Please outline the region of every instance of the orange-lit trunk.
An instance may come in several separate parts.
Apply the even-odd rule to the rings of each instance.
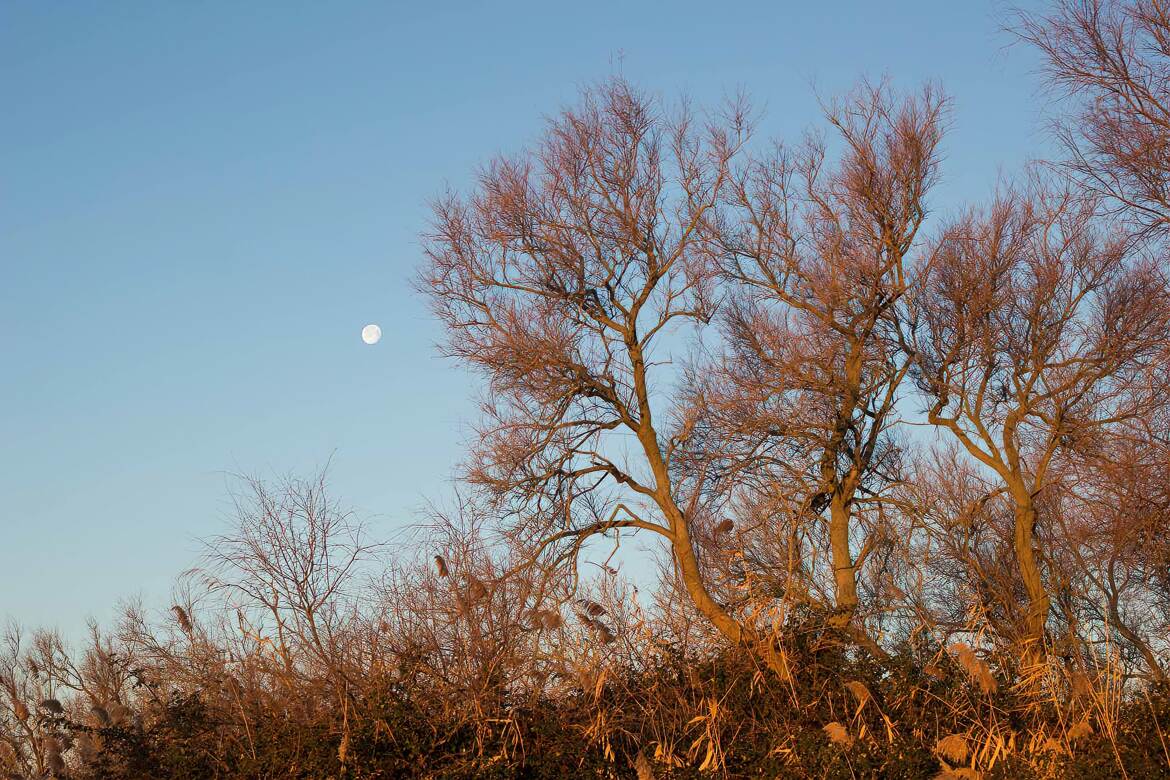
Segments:
[[[850,546],[850,516],[849,507],[845,499],[839,492],[835,492],[831,498],[830,507],[829,532],[835,591],[835,606],[837,612],[833,620],[835,624],[845,626],[852,622],[858,603],[855,567]]]
[[[1050,605],[1050,598],[1045,589],[1036,555],[1034,534],[1037,514],[1030,495],[1022,495],[1017,492],[1016,498],[1014,538],[1015,555],[1020,574],[1028,596],[1028,609],[1025,618],[1025,639],[1028,643],[1028,656],[1038,658],[1043,652],[1043,642]]]

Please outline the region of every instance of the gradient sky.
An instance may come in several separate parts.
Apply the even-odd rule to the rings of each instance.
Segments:
[[[937,210],[944,213],[990,192],[998,179],[1045,150],[1035,57],[1001,32],[1007,6],[977,2],[934,2],[556,3],[58,2],[2,0],[0,14],[0,615],[77,634],[89,616],[109,620],[119,599],[140,594],[165,607],[175,575],[196,561],[199,539],[225,529],[227,472],[307,473],[332,455],[333,489],[384,537],[408,523],[428,498],[443,498],[472,414],[473,381],[435,355],[436,328],[411,286],[429,196],[467,183],[477,164],[496,153],[518,150],[540,131],[543,117],[572,101],[579,87],[617,72],[667,98],[686,91],[702,106],[743,86],[766,111],[761,132],[793,139],[818,117],[813,87],[831,97],[863,75],[889,75],[899,88],[939,79],[956,102]],[[367,348],[358,337],[366,321],[382,325],[383,342]]]

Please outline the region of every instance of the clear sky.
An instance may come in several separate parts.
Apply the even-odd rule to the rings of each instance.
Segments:
[[[939,79],[956,102],[938,210],[985,196],[1001,176],[1045,150],[1035,58],[1000,31],[1008,9],[994,2],[589,2],[93,2],[0,1],[0,616],[77,633],[89,615],[108,620],[118,599],[141,594],[164,606],[175,575],[195,561],[199,539],[224,529],[226,472],[306,473],[333,454],[333,489],[384,537],[411,521],[426,498],[443,498],[472,414],[472,381],[435,355],[436,329],[411,286],[430,195],[467,184],[477,164],[495,153],[518,150],[539,132],[543,117],[572,101],[579,87],[617,72],[667,98],[686,91],[702,106],[743,86],[766,111],[761,132],[792,138],[818,118],[813,88],[832,96],[863,75],[889,75],[899,88]],[[382,343],[363,346],[358,331],[368,321],[382,325]]]

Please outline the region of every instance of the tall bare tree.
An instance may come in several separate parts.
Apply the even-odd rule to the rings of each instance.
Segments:
[[[1076,451],[1144,417],[1165,391],[1149,379],[1166,337],[1166,285],[1156,263],[1130,251],[1128,236],[1098,219],[1098,200],[1032,180],[1028,186],[1000,197],[987,211],[969,213],[944,231],[935,248],[925,293],[920,300],[921,321],[916,344],[918,385],[928,398],[928,421],[946,432],[996,480],[989,499],[1006,498],[1013,514],[1011,546],[1026,601],[1018,637],[1033,657],[1040,652],[1052,601],[1045,573],[1059,528],[1043,509],[1047,491],[1058,488],[1067,463]]]
[[[901,101],[884,85],[864,85],[846,100],[828,107],[827,116],[844,150],[834,165],[825,139],[816,135],[794,150],[781,147],[745,167],[731,180],[719,227],[720,271],[732,299],[722,318],[725,354],[706,367],[695,389],[706,459],[717,462],[724,488],[752,503],[772,505],[764,514],[789,516],[796,525],[788,535],[826,530],[832,623],[851,625],[859,606],[858,573],[878,540],[874,527],[885,486],[896,479],[896,449],[890,436],[900,385],[911,363],[899,345],[897,311],[912,283],[910,265],[927,212],[926,200],[937,175],[947,100],[933,88]],[[796,556],[804,569],[806,554],[787,545],[779,557]],[[767,534],[780,531],[769,523]]]
[[[569,565],[592,536],[633,528],[650,532],[665,540],[692,604],[728,641],[746,640],[744,625],[713,598],[703,578],[691,533],[699,493],[688,493],[672,477],[673,458],[687,427],[672,427],[671,371],[655,361],[670,360],[667,344],[679,326],[703,324],[712,316],[715,278],[710,242],[716,208],[729,185],[733,162],[749,132],[742,108],[733,106],[726,115],[700,124],[685,109],[668,118],[662,107],[619,80],[588,91],[580,105],[555,117],[535,151],[487,165],[471,197],[448,196],[434,204],[433,229],[426,241],[427,264],[419,283],[447,330],[446,353],[476,368],[488,382],[482,425],[472,449],[469,478],[493,495],[514,542],[530,549],[531,559],[550,566]]]

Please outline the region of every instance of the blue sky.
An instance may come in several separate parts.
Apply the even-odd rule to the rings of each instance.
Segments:
[[[227,472],[306,473],[332,455],[333,489],[384,537],[409,523],[428,498],[442,499],[474,411],[472,379],[435,355],[436,329],[411,286],[430,195],[468,183],[476,165],[497,153],[518,150],[539,133],[543,117],[572,101],[580,87],[616,72],[667,98],[686,91],[702,106],[742,87],[766,110],[760,132],[792,139],[818,118],[814,88],[831,97],[862,76],[890,76],[898,88],[938,79],[956,101],[937,208],[941,214],[986,195],[1003,175],[1046,151],[1035,57],[1000,31],[1008,7],[995,3],[888,2],[578,3],[17,2],[0,3],[0,617],[77,633],[88,616],[109,620],[118,599],[139,595],[165,606],[174,576],[195,561],[201,539],[225,528]],[[358,337],[366,321],[382,325],[383,341],[369,348]]]

